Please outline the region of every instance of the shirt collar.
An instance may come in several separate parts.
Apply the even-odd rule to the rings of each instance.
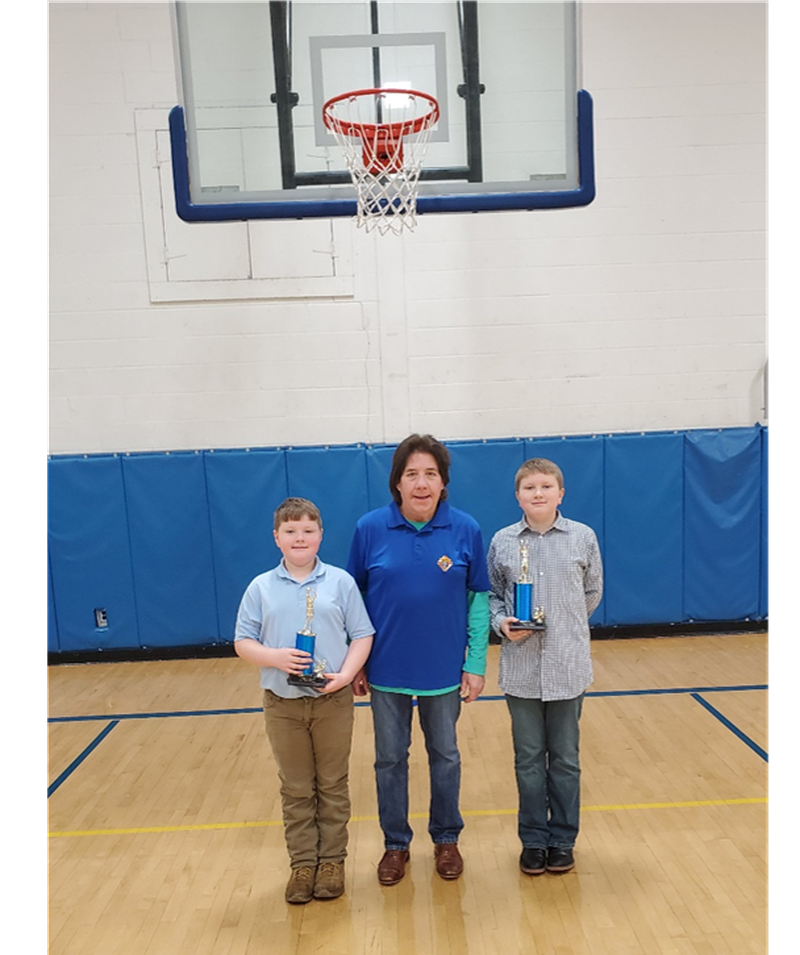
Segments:
[[[299,581],[289,573],[285,566],[283,557],[280,562],[277,568],[277,576],[289,580],[294,583],[302,586],[310,584],[310,582],[320,579],[325,575],[326,566],[317,555],[315,567],[305,580]]]
[[[440,527],[449,526],[452,522],[450,506],[448,502],[440,500],[435,513],[429,522],[424,526],[423,531],[428,527]],[[392,501],[390,505],[390,512],[388,520],[388,527],[393,528],[406,526],[410,526],[408,522],[401,512],[396,502]]]
[[[569,528],[567,519],[563,517],[559,509],[557,510],[556,519],[553,525],[544,533],[549,533],[550,530],[555,530],[567,532]],[[539,533],[528,526],[523,515],[516,527],[516,532],[517,536],[521,536],[526,531],[531,534]]]

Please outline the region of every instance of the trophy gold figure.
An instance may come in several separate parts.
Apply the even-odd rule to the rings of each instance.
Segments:
[[[528,544],[526,540],[520,539],[519,545],[520,563],[520,571],[518,579],[514,585],[514,615],[518,618],[517,622],[509,623],[509,629],[516,631],[521,630],[545,630],[543,607],[534,607],[534,591]]]
[[[295,648],[310,653],[312,660],[300,674],[290,674],[286,680],[290,685],[317,689],[325,686],[327,682],[323,675],[326,664],[325,660],[314,660],[315,639],[316,635],[312,629],[316,592],[309,586],[306,590],[306,616],[303,628],[296,633]]]

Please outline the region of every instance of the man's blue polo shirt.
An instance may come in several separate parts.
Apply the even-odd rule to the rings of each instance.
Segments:
[[[460,685],[467,644],[468,592],[485,592],[490,589],[481,529],[473,517],[441,501],[433,518],[419,531],[404,518],[395,502],[364,515],[357,523],[347,568],[365,596],[365,602],[376,633],[367,668],[369,682],[379,687],[433,691]]]

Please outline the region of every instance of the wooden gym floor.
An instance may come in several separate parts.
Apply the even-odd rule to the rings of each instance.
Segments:
[[[516,803],[508,714],[496,683],[498,646],[492,646],[484,697],[465,708],[458,728],[463,759],[462,809],[467,824],[461,842],[466,868],[461,880],[449,884],[436,877],[426,825],[427,785],[422,742],[416,723],[412,755],[411,805],[416,836],[407,877],[395,888],[380,887],[374,872],[383,847],[375,807],[369,707],[358,706],[351,769],[352,818],[345,897],[291,907],[282,900],[289,869],[282,834],[277,778],[262,723],[257,673],[237,658],[52,667],[49,671],[49,955],[311,955],[464,955],[584,955],[761,955],[766,951],[767,893],[767,638],[764,633],[594,642],[595,676],[582,719],[583,811],[576,869],[565,875],[523,876],[517,868]]]

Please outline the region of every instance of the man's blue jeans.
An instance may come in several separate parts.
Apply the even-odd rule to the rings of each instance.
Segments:
[[[371,705],[373,716],[376,758],[375,763],[379,817],[387,850],[406,850],[414,836],[409,821],[408,766],[414,698],[408,694],[387,692],[371,688]],[[456,843],[464,824],[459,809],[461,762],[457,742],[456,725],[461,709],[459,690],[439,695],[417,697],[417,705],[428,757],[430,776],[430,798],[428,830],[434,844]]]
[[[573,847],[579,830],[580,798],[579,725],[584,694],[574,700],[548,701],[505,696],[511,716],[516,776],[519,798],[518,834],[524,848]]]

